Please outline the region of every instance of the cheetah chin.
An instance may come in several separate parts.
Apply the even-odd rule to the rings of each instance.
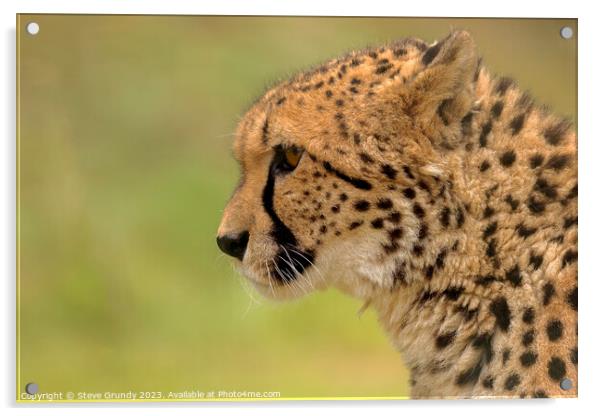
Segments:
[[[384,46],[350,53],[275,85],[250,107],[237,129],[233,152],[242,169],[242,178],[224,212],[216,240],[221,250],[232,256],[242,272],[263,295],[275,299],[288,299],[331,286],[358,298],[375,310],[380,322],[410,370],[413,398],[503,397],[577,397],[577,144],[572,124],[537,104],[509,78],[495,77],[482,66],[473,39],[466,31],[455,31],[442,40],[429,45],[417,39],[404,39]]]

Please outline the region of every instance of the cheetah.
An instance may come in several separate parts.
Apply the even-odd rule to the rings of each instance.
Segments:
[[[457,30],[432,45],[412,37],[349,54],[299,74],[271,88],[253,104],[237,127],[233,148],[243,175],[226,208],[216,237],[219,248],[234,258],[244,276],[267,298],[289,299],[332,286],[363,301],[365,307],[371,307],[410,371],[412,398],[577,397],[577,139],[571,123],[538,104],[509,78],[494,76],[483,66],[472,37],[467,31]]]

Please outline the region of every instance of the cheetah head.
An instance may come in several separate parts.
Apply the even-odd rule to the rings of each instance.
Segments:
[[[468,32],[459,31],[430,46],[416,39],[405,39],[384,47],[352,53],[343,58],[334,60],[270,89],[247,113],[238,126],[234,146],[234,154],[242,169],[241,180],[226,208],[218,232],[217,243],[221,250],[235,258],[243,274],[268,298],[289,298],[331,285],[361,298],[370,296],[372,291],[393,286],[398,278],[400,265],[412,256],[421,235],[420,218],[424,213],[412,203],[417,188],[446,180],[446,165],[442,155],[461,140],[461,120],[471,109],[474,99],[474,78],[479,66],[474,44]]]

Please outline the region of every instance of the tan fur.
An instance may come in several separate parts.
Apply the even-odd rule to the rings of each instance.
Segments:
[[[577,161],[575,132],[565,123],[534,102],[505,78],[494,78],[478,64],[476,48],[468,32],[458,31],[431,47],[411,38],[380,48],[351,53],[272,88],[249,110],[238,127],[234,149],[243,171],[243,179],[226,208],[218,236],[248,231],[251,235],[240,270],[267,296],[278,299],[296,296],[332,285],[369,303],[377,312],[381,322],[412,372],[412,395],[416,398],[453,397],[575,397],[577,393],[577,260]],[[290,173],[274,175],[273,204],[276,215],[295,236],[298,250],[314,254],[311,265],[293,279],[282,279],[273,261],[281,249],[273,232],[275,222],[266,211],[264,195],[276,146],[295,146],[305,150],[298,167]],[[572,389],[561,390],[560,380],[571,379]],[[352,180],[363,180],[371,189],[364,189]],[[532,320],[524,313],[530,308],[534,311]]]

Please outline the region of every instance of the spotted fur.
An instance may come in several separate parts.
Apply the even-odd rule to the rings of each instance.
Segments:
[[[577,162],[575,133],[569,123],[540,107],[510,79],[493,77],[481,64],[470,34],[458,30],[432,46],[415,39],[405,39],[386,46],[350,53],[273,87],[253,105],[239,124],[233,149],[244,175],[225,211],[218,233],[219,237],[246,235],[243,251],[236,245],[242,271],[266,297],[285,298],[332,286],[363,300],[372,307],[410,370],[413,398],[456,397],[572,397],[577,395]],[[280,151],[292,147],[304,150],[298,166],[287,170],[279,167]],[[574,386],[565,392],[559,384],[568,377]]]

